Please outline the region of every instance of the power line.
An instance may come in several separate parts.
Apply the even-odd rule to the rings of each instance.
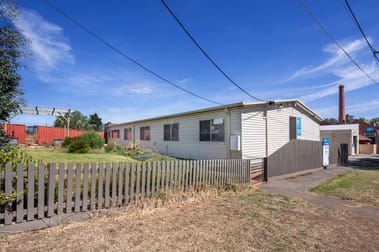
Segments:
[[[174,87],[195,97],[199,98],[208,102],[213,103],[219,105],[223,105],[223,104],[204,97],[186,89],[170,81],[161,75],[157,73],[145,66],[140,63],[136,60],[132,58],[122,51],[95,33],[75,19],[71,16],[67,14],[61,9],[52,3],[48,0],[44,0],[50,7],[54,9],[73,23],[89,34],[96,39],[114,51],[127,59],[133,63],[147,72],[153,75],[159,79]]]
[[[164,0],[161,0],[161,2],[165,7],[178,24],[181,28],[187,35],[202,53],[214,66],[217,70],[235,86],[243,92],[252,98],[258,101],[265,101],[263,100],[258,98],[250,93],[244,89],[238,84],[224,71],[221,68],[208,54],[200,45],[195,39],[184,25],[166,3]]]
[[[347,7],[347,9],[351,16],[354,22],[357,26],[360,32],[364,38],[374,57],[379,64],[379,59],[377,55],[375,55],[379,53],[379,51],[376,51],[374,47],[372,46],[367,37],[361,26],[350,5],[348,1],[346,0],[344,0],[345,3]]]
[[[304,2],[303,0],[298,0],[298,2],[302,5],[305,10],[311,17],[319,26],[334,43],[341,49],[352,62],[361,72],[375,84],[378,84],[378,82],[371,77],[352,57],[341,45],[326,28],[320,21],[312,12]]]

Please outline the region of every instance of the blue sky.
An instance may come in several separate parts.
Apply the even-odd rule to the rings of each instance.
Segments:
[[[373,85],[328,38],[304,10],[297,0],[276,1],[233,1],[199,0],[183,1],[165,0],[176,14],[210,55],[237,83],[257,97],[266,100],[298,98],[324,117],[338,117],[338,84],[345,84],[347,112],[357,117],[379,117],[379,84]],[[30,41],[30,57],[24,61],[26,68],[22,70],[22,83],[27,104],[79,110],[86,115],[97,112],[104,121],[116,123],[202,108],[215,105],[189,95],[168,85],[140,69],[87,34],[41,0],[30,1],[20,0],[18,4],[21,12],[15,24]],[[57,6],[112,44],[146,66],[179,85],[201,95],[224,104],[243,101],[252,101],[250,97],[242,93],[223,77],[203,56],[174,21],[159,0],[133,1],[64,1],[50,0]],[[345,8],[341,0],[304,1],[327,28],[353,57],[374,79],[379,80],[379,67]],[[377,14],[379,0],[349,1],[373,46],[379,51],[379,22]],[[54,117],[17,116],[11,122],[52,125]]]

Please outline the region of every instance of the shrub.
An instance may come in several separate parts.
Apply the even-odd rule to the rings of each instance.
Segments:
[[[13,169],[15,170],[17,164],[21,164],[25,167],[30,163],[35,163],[33,164],[39,163],[30,156],[28,155],[18,147],[17,146],[13,146],[7,145],[7,146],[1,149],[0,150],[0,167],[2,168],[8,163],[12,164]]]
[[[68,153],[88,153],[89,149],[89,144],[84,140],[78,137],[74,137],[72,141],[68,148]]]
[[[115,144],[113,143],[108,143],[104,148],[105,152],[110,153],[110,152],[114,152],[115,146]]]
[[[8,203],[11,202],[15,201],[17,197],[17,193],[16,192],[12,192],[12,194],[10,195],[5,194],[4,192],[0,192],[0,206],[3,206]]]
[[[74,138],[72,137],[65,137],[63,143],[62,142],[62,147],[67,148],[70,146],[73,141]]]
[[[168,161],[177,160],[174,158],[166,155],[162,155],[149,149],[139,148],[137,149],[129,149],[126,153],[126,155],[134,159],[141,161],[159,161],[164,160]]]
[[[36,161],[30,156],[26,154],[23,150],[16,146],[12,146],[8,144],[3,146],[0,150],[0,173],[5,169],[5,164],[11,164],[13,171],[16,171],[17,164],[22,164],[24,169],[27,169],[27,165],[31,163],[36,164],[42,161]],[[13,191],[11,195],[4,194],[4,190],[5,180],[4,178],[0,180],[0,207],[4,206],[6,203],[13,202],[17,197],[17,193]],[[13,182],[14,184],[17,178],[13,178]],[[26,189],[25,184],[28,182],[24,180],[24,186]]]
[[[106,144],[108,145],[104,147],[106,148],[104,148],[107,153],[114,152],[112,153],[116,153],[120,155],[126,155],[124,146],[116,144],[117,143],[108,143],[110,144]]]
[[[104,138],[102,137],[94,131],[89,131],[80,136],[78,137],[88,143],[89,147],[93,149],[98,149],[103,147],[104,145]]]

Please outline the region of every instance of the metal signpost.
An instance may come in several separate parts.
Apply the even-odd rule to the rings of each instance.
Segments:
[[[325,170],[329,165],[329,138],[326,138],[326,137],[322,139],[323,153],[323,162],[322,166],[324,167]]]

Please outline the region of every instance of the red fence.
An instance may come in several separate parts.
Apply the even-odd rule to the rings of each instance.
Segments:
[[[3,130],[9,137],[18,139],[18,143],[23,144],[27,143],[26,142],[26,129],[25,125],[17,124],[3,124],[1,125],[3,129]]]
[[[67,130],[63,128],[56,127],[42,126],[36,126],[37,130],[36,139],[36,144],[51,144],[56,139],[64,139],[68,134]],[[7,133],[10,137],[18,139],[18,144],[26,144],[26,126],[19,124],[2,124],[3,131]],[[70,129],[69,134],[70,137],[75,137],[83,134],[86,131]],[[99,130],[98,134],[102,137],[104,137],[104,132]]]
[[[61,139],[63,140],[66,136],[75,137],[83,134],[86,131],[70,129],[69,132],[69,136],[67,130],[67,129],[57,127],[41,126],[37,126],[37,143],[40,144],[48,144],[52,143],[55,139]],[[104,137],[104,132],[100,131],[102,132],[96,132],[102,137]]]

